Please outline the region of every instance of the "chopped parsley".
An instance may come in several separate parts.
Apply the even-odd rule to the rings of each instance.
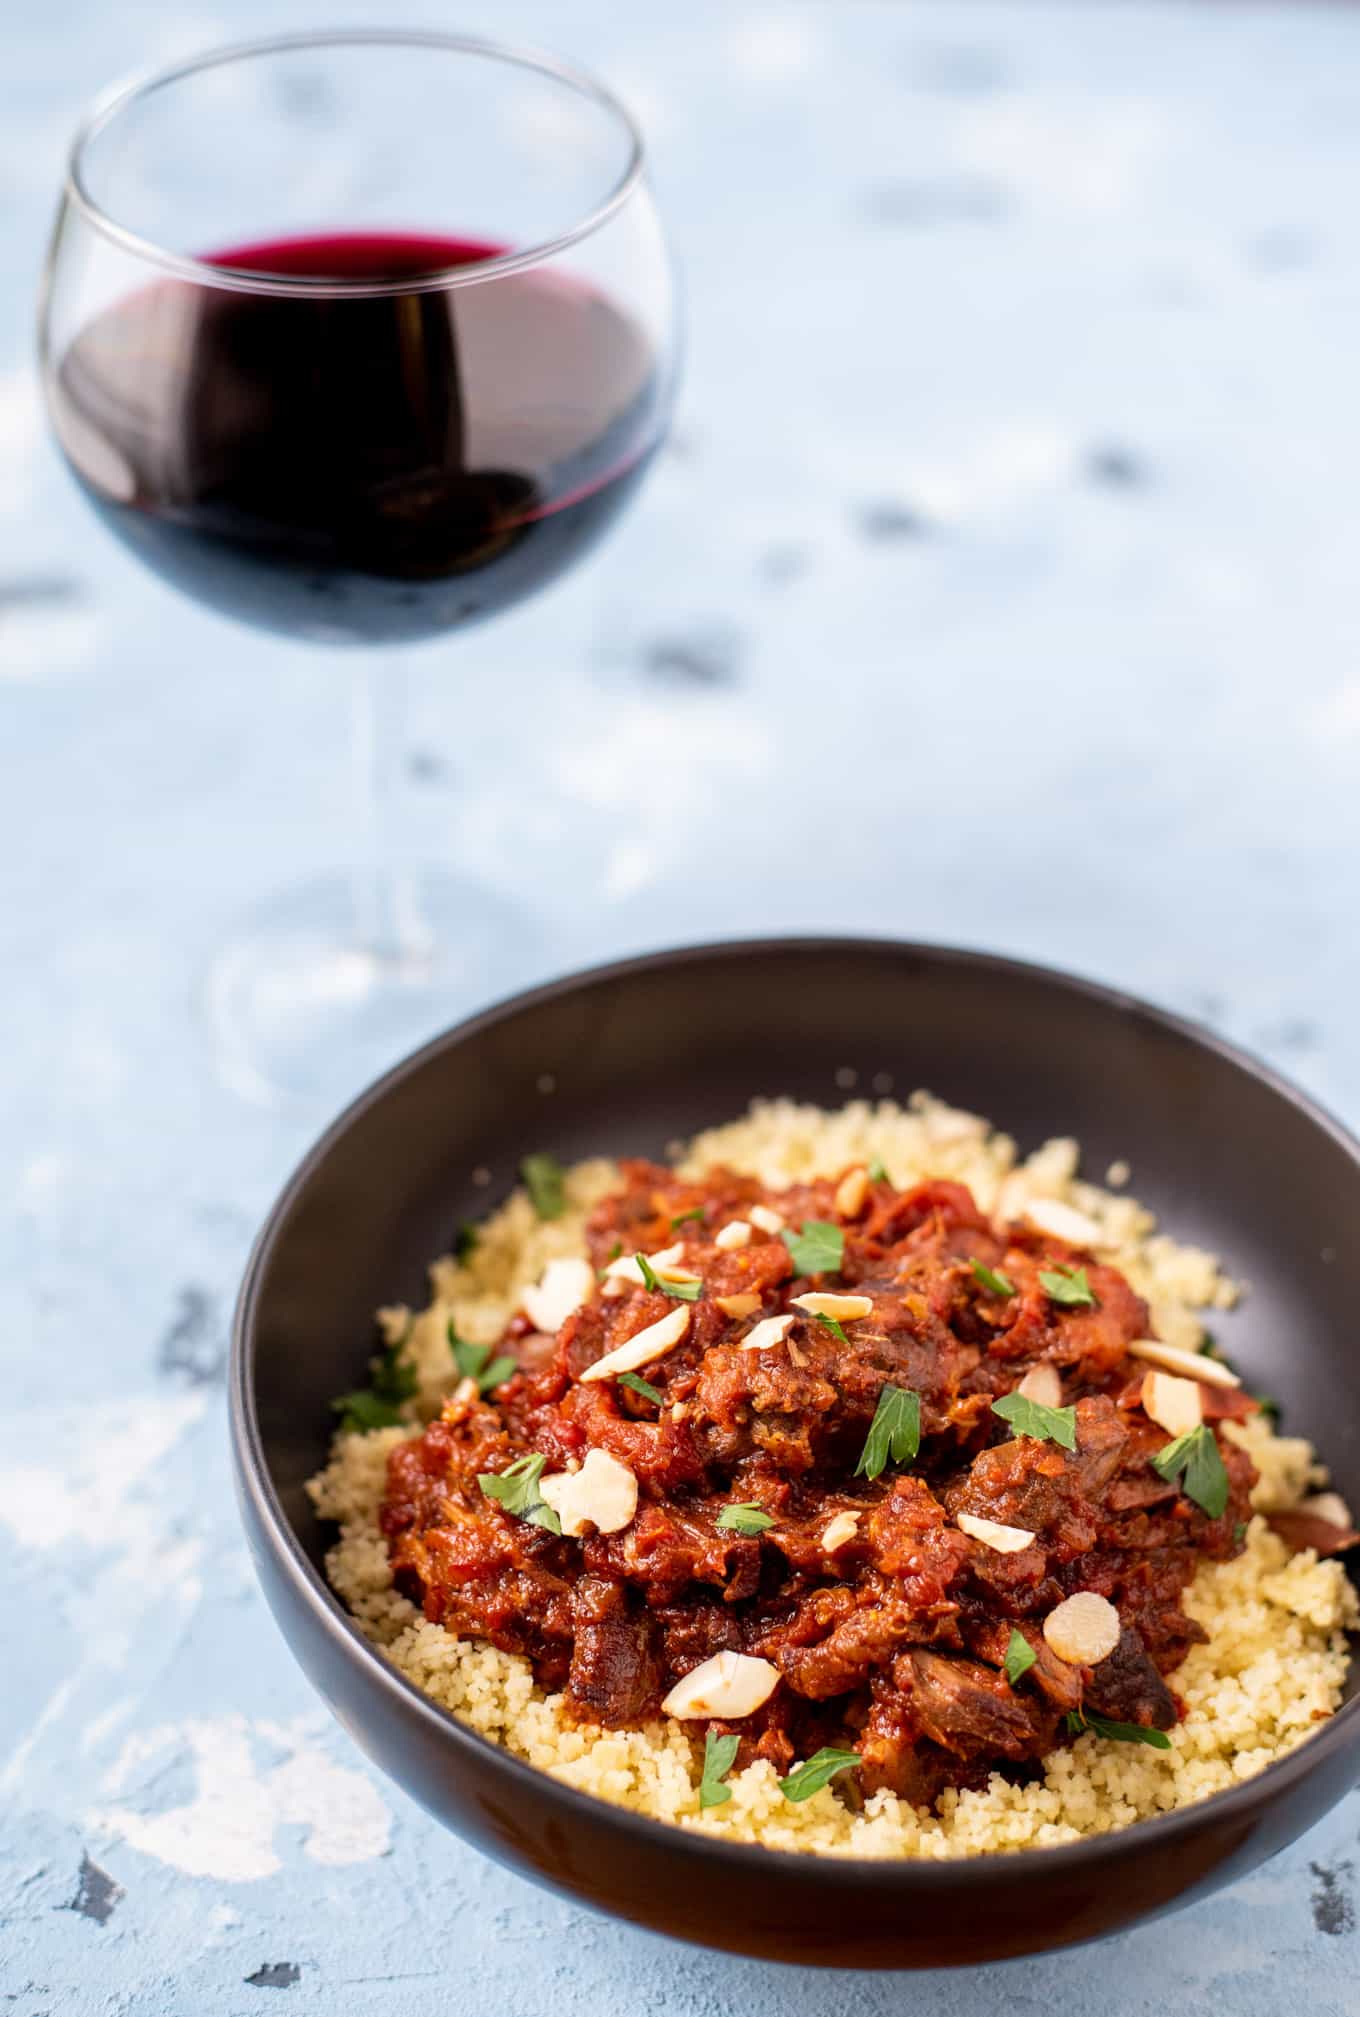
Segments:
[[[401,1355],[411,1332],[408,1325],[407,1333],[370,1362],[373,1377],[368,1388],[339,1395],[330,1405],[341,1417],[339,1426],[342,1433],[364,1433],[378,1428],[396,1426],[402,1421],[401,1405],[416,1395],[417,1375]]]
[[[699,1798],[700,1809],[704,1809],[725,1803],[732,1797],[730,1791],[724,1782],[735,1760],[740,1740],[737,1734],[717,1735],[710,1731],[706,1738]]]
[[[1171,1749],[1170,1739],[1164,1731],[1149,1727],[1110,1720],[1090,1710],[1080,1709],[1067,1712],[1064,1724],[1069,1734],[1079,1735],[1089,1730],[1093,1734],[1109,1740],[1144,1744],[1162,1750]]]
[[[1238,1520],[1234,1525],[1233,1534],[1234,1544],[1240,1546],[1245,1539],[1248,1529],[1248,1522]]]
[[[618,1384],[631,1390],[659,1406],[664,1404],[664,1397],[656,1387],[634,1372],[629,1371],[618,1375]]]
[[[1004,1672],[1009,1683],[1014,1687],[1018,1680],[1036,1664],[1037,1656],[1026,1637],[1017,1629],[1012,1626],[1004,1662]]]
[[[1070,1451],[1076,1450],[1075,1406],[1051,1407],[1032,1399],[1016,1390],[1001,1397],[991,1404],[991,1410],[1010,1425],[1015,1436],[1028,1436],[1038,1441],[1051,1440]]]
[[[479,1474],[478,1483],[483,1495],[497,1501],[507,1513],[559,1535],[562,1531],[558,1514],[542,1500],[539,1486],[546,1460],[541,1454],[533,1453],[518,1458],[500,1474]]]
[[[688,1222],[701,1222],[705,1216],[705,1207],[700,1204],[670,1218],[670,1224],[673,1231]]]
[[[686,1302],[693,1302],[699,1299],[703,1284],[697,1281],[682,1281],[657,1274],[644,1254],[638,1252],[635,1257],[645,1285],[650,1291],[662,1293],[674,1299]]]
[[[1006,1297],[1013,1297],[1017,1292],[1015,1287],[1003,1273],[991,1269],[974,1258],[970,1263],[971,1270],[978,1282],[991,1294]]]
[[[475,1249],[480,1236],[478,1227],[470,1222],[461,1222],[458,1226],[454,1238],[453,1249],[454,1257],[460,1264],[465,1263]]]
[[[526,1156],[520,1166],[520,1174],[537,1216],[544,1221],[558,1219],[565,1209],[564,1171],[557,1159],[549,1153],[541,1152]]]
[[[1229,1481],[1215,1437],[1207,1424],[1201,1424],[1169,1443],[1151,1459],[1152,1466],[1163,1479],[1169,1481],[1180,1476],[1183,1493],[1214,1519],[1221,1517],[1228,1503]]]
[[[856,1751],[825,1746],[807,1760],[796,1766],[789,1775],[778,1782],[780,1791],[786,1800],[796,1803],[806,1800],[825,1786],[840,1772],[858,1767],[861,1761]]]
[[[814,1321],[830,1331],[839,1343],[848,1349],[849,1342],[839,1321],[822,1312],[813,1312]]]
[[[844,1234],[841,1226],[828,1222],[807,1220],[800,1233],[794,1234],[786,1229],[782,1235],[798,1274],[807,1276],[840,1271],[844,1255]]]
[[[898,1464],[909,1464],[918,1454],[920,1439],[920,1397],[916,1392],[885,1384],[880,1391],[875,1412],[855,1473],[873,1480],[880,1476],[890,1460]]]
[[[448,1342],[460,1377],[475,1380],[480,1395],[485,1395],[511,1377],[518,1369],[517,1360],[507,1355],[491,1356],[492,1346],[469,1343],[458,1336],[454,1322],[450,1320],[447,1327]]]
[[[890,1181],[888,1172],[880,1156],[876,1154],[868,1164],[866,1174],[871,1182],[886,1182]]]
[[[775,1524],[773,1517],[753,1502],[742,1502],[725,1505],[716,1522],[718,1527],[749,1537],[758,1535]]]
[[[1096,1297],[1090,1286],[1086,1268],[1060,1266],[1054,1270],[1039,1271],[1038,1280],[1051,1300],[1063,1306],[1094,1308],[1098,1306]]]

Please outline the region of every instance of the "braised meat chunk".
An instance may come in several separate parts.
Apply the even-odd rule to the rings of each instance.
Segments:
[[[632,1161],[587,1225],[588,1264],[554,1262],[497,1349],[517,1366],[486,1394],[464,1378],[429,1427],[391,1452],[382,1521],[397,1586],[434,1622],[524,1656],[582,1723],[620,1729],[671,1716],[692,1732],[735,1735],[741,1762],[766,1758],[782,1771],[825,1750],[852,1800],[884,1786],[920,1804],[998,1772],[1020,1776],[1091,1719],[1157,1743],[1179,1714],[1170,1678],[1199,1633],[1181,1600],[1200,1563],[1240,1548],[1255,1472],[1226,1426],[1251,1411],[1245,1395],[1158,1367],[1147,1305],[1099,1255],[1029,1224],[991,1222],[963,1185],[938,1181],[898,1190],[877,1170],[854,1168],[778,1192],[729,1169],[685,1182],[664,1166]]]

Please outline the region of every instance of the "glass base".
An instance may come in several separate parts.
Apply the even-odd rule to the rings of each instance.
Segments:
[[[288,891],[251,919],[247,931],[222,947],[207,977],[207,1007],[219,1070],[233,1091],[262,1106],[339,1106],[405,1055],[487,1001],[519,984],[551,954],[544,934],[523,910],[485,888],[432,871],[405,879],[395,888],[388,942],[361,939],[352,883],[339,875]]]

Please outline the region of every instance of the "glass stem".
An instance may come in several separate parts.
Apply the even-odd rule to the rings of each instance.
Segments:
[[[352,677],[352,726],[354,831],[353,888],[358,946],[379,966],[389,971],[422,968],[429,951],[429,935],[419,914],[414,877],[394,845],[394,819],[401,790],[408,672],[395,654],[385,657],[380,676],[370,653],[357,654]]]

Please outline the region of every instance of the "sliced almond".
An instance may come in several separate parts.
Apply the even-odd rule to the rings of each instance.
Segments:
[[[725,1650],[711,1657],[680,1679],[662,1702],[662,1712],[676,1719],[718,1718],[735,1721],[754,1712],[771,1696],[781,1677],[777,1668],[765,1659]]]
[[[680,1304],[677,1308],[647,1327],[584,1370],[580,1376],[582,1382],[594,1382],[614,1377],[623,1372],[636,1370],[664,1356],[682,1340],[689,1326],[691,1312],[688,1304]]]
[[[714,1298],[716,1306],[731,1318],[741,1318],[755,1314],[761,1307],[762,1299],[759,1293],[751,1291],[725,1296],[718,1296]]]
[[[1048,1234],[1074,1246],[1091,1247],[1104,1243],[1104,1235],[1098,1223],[1088,1215],[1057,1199],[1042,1198],[1029,1201],[1025,1207],[1025,1215],[1031,1224]]]
[[[965,1513],[959,1513],[956,1524],[961,1531],[994,1551],[1004,1554],[1016,1553],[1031,1545],[1036,1537],[1033,1531],[1001,1524]]]
[[[754,1351],[774,1348],[784,1341],[795,1320],[792,1315],[786,1314],[780,1316],[767,1318],[756,1324],[740,1342],[740,1348],[744,1351]]]
[[[623,1280],[616,1278],[608,1278],[601,1284],[601,1294],[604,1299],[615,1300],[627,1294],[627,1283]]]
[[[1079,1592],[1059,1604],[1044,1620],[1043,1631],[1046,1641],[1055,1654],[1066,1663],[1079,1666],[1094,1666],[1109,1656],[1117,1647],[1121,1634],[1121,1624],[1117,1610],[1108,1600],[1094,1592]]]
[[[751,1224],[770,1235],[777,1235],[784,1230],[785,1223],[781,1217],[770,1208],[762,1204],[758,1204],[749,1208],[748,1217]]]
[[[835,1192],[833,1202],[836,1213],[842,1218],[855,1219],[863,1209],[869,1193],[869,1181],[866,1169],[858,1167],[849,1171],[840,1181]]]
[[[1018,1384],[1016,1391],[1026,1398],[1040,1405],[1056,1408],[1062,1405],[1062,1381],[1057,1369],[1049,1363],[1043,1363],[1032,1367]]]
[[[821,1547],[827,1554],[833,1554],[856,1537],[861,1516],[855,1512],[843,1511],[830,1520],[821,1535]]]
[[[861,1318],[873,1313],[873,1300],[867,1296],[824,1292],[809,1292],[792,1299],[794,1306],[813,1316],[825,1316],[840,1322]]]
[[[1339,1493],[1328,1491],[1304,1499],[1293,1510],[1348,1531],[1354,1531],[1355,1524],[1348,1506]]]
[[[674,1280],[695,1280],[700,1278],[680,1265],[685,1252],[684,1243],[676,1243],[664,1249],[645,1257],[654,1274]],[[620,1257],[607,1265],[604,1276],[640,1285],[646,1285],[638,1257],[634,1254]]]
[[[594,1271],[586,1260],[579,1258],[558,1258],[548,1262],[539,1283],[525,1290],[523,1297],[523,1308],[538,1331],[555,1334],[570,1315],[590,1298],[595,1286]]]
[[[677,1401],[671,1405],[670,1416],[672,1421],[678,1423],[684,1421],[689,1413],[689,1407],[687,1403],[682,1401]]]
[[[1153,1369],[1144,1376],[1141,1391],[1141,1404],[1148,1417],[1175,1438],[1188,1433],[1203,1422],[1202,1392],[1198,1382]]]
[[[606,1451],[592,1447],[578,1472],[544,1476],[539,1487],[542,1498],[558,1514],[564,1535],[580,1537],[590,1525],[602,1533],[618,1532],[629,1524],[635,1516],[638,1499],[637,1479],[632,1471]]]
[[[1190,1379],[1224,1387],[1238,1388],[1242,1384],[1240,1378],[1222,1363],[1204,1354],[1197,1353],[1153,1339],[1139,1339],[1129,1344],[1127,1348],[1129,1355]]]
[[[724,1226],[716,1235],[714,1243],[718,1248],[727,1251],[743,1248],[749,1244],[751,1235],[751,1226],[748,1221],[741,1219],[734,1219]]]
[[[479,1388],[476,1380],[466,1376],[456,1386],[450,1398],[453,1403],[468,1405],[479,1399]]]

